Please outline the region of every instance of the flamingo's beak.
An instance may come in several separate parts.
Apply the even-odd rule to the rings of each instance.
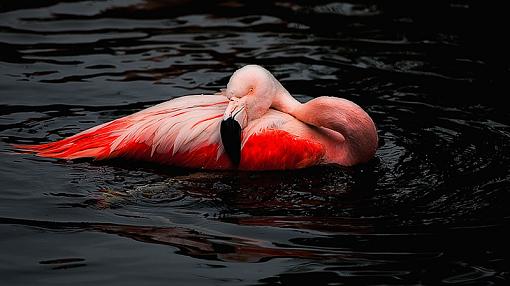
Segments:
[[[223,119],[220,126],[220,133],[223,146],[230,159],[236,166],[239,165],[241,157],[241,136],[242,130],[247,124],[246,106],[244,100],[238,98],[232,97],[225,111]]]

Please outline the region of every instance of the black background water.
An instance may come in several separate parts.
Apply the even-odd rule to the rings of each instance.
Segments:
[[[463,1],[386,1],[382,2],[254,1],[248,4],[235,1],[17,1],[1,1],[0,12],[0,285],[216,285],[323,284],[370,285],[374,284],[479,285],[507,284],[509,275],[508,231],[510,210],[510,117],[504,100],[508,95],[509,63],[507,46],[497,28],[504,27],[494,15],[501,8]],[[364,107],[376,121],[382,143],[373,162],[355,168],[323,167],[287,172],[202,172],[117,163],[67,162],[15,153],[9,144],[50,142],[174,97],[190,94],[211,93],[226,85],[229,75],[237,68],[252,63],[264,65],[301,101],[324,95],[346,97]]]

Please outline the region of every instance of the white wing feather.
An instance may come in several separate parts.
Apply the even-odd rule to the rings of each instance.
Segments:
[[[217,144],[221,147],[221,139],[219,135],[219,125],[225,110],[228,104],[228,100],[224,96],[216,95],[196,95],[194,96],[187,96],[170,100],[125,117],[123,120],[128,120],[132,124],[127,124],[125,129],[115,131],[120,133],[120,136],[114,141],[110,147],[110,154],[120,149],[131,142],[144,143],[151,147],[151,157],[156,153],[164,154],[171,151],[173,155],[178,152],[190,152],[199,148],[207,144]],[[224,148],[220,148],[219,153]]]

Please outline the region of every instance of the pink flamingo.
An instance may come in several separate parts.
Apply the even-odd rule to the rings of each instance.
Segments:
[[[374,155],[378,145],[378,138],[374,122],[362,108],[348,100],[334,97],[318,97],[303,104],[294,99],[290,94],[270,72],[258,65],[246,65],[233,73],[225,90],[213,95],[191,95],[170,100],[135,113],[100,125],[59,141],[40,145],[15,145],[20,149],[45,157],[66,159],[91,158],[102,160],[113,158],[125,158],[190,168],[217,169],[265,170],[297,169],[320,164],[336,164],[348,166],[369,161]]]

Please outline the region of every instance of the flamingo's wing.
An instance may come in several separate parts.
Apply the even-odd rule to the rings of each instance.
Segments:
[[[217,95],[196,95],[177,98],[154,106],[133,114],[89,129],[75,135],[59,141],[40,145],[19,145],[18,148],[34,152],[41,156],[47,157],[67,159],[88,158],[103,159],[118,157],[125,157],[192,167],[202,167],[222,161],[222,164],[229,164],[222,154],[223,149],[219,132],[219,125],[228,101],[225,97]],[[192,152],[194,156],[189,156]]]

